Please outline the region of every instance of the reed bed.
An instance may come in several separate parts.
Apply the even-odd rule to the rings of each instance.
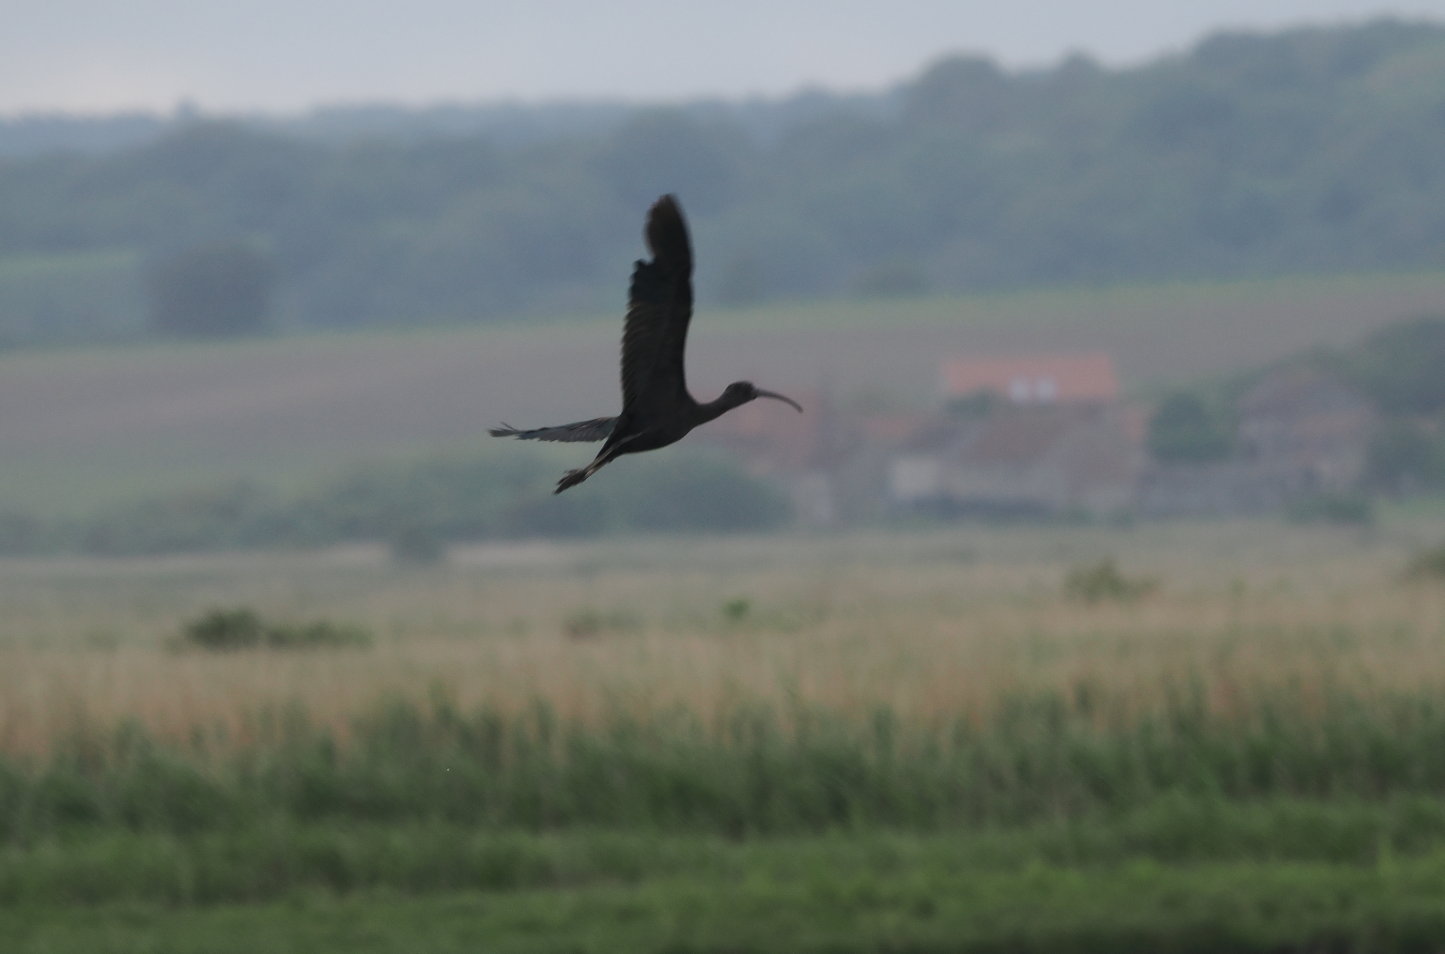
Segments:
[[[1199,694],[1211,717],[1244,716],[1282,690],[1306,702],[1332,691],[1372,697],[1445,689],[1445,587],[1406,584],[1398,578],[1399,548],[1301,532],[1279,535],[1248,526],[1207,532],[1205,551],[1128,533],[942,534],[813,541],[727,541],[684,562],[681,544],[541,548],[461,554],[451,566],[425,572],[394,572],[362,553],[117,564],[9,565],[0,576],[0,594],[10,611],[0,625],[0,755],[43,755],[59,740],[128,723],[172,742],[207,732],[244,747],[255,713],[294,708],[344,741],[356,719],[385,702],[423,703],[439,695],[461,709],[520,714],[542,703],[568,724],[685,708],[707,723],[740,706],[813,707],[855,715],[884,707],[909,724],[936,725],[964,717],[982,725],[1021,695],[1088,696],[1095,728],[1158,712],[1184,685]],[[209,607],[246,604],[288,618],[322,618],[363,625],[377,636],[372,649],[204,653],[175,646],[182,622]],[[1141,599],[1085,605],[1067,597],[1059,582],[1075,559],[1108,545],[1125,548],[1123,562],[1158,576],[1162,589]]]
[[[655,825],[737,833],[872,823],[930,828],[1131,809],[1178,790],[1198,796],[1387,798],[1445,787],[1445,588],[1402,582],[1399,539],[1239,526],[1181,531],[962,532],[781,541],[747,540],[468,551],[435,570],[393,571],[365,552],[118,564],[7,565],[0,588],[15,610],[0,626],[0,795],[15,839],[77,823],[209,827],[240,816],[438,818],[482,826]],[[323,617],[370,628],[371,648],[205,652],[176,645],[182,621],[221,602],[258,607],[270,616]],[[1069,598],[1061,583],[1069,567],[1109,547],[1128,572],[1157,576],[1161,586],[1140,598],[1090,604]]]

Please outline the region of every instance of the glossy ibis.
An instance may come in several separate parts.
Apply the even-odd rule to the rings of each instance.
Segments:
[[[759,397],[781,400],[801,412],[803,408],[791,399],[744,381],[733,382],[714,402],[698,403],[687,390],[684,371],[685,342],[692,311],[692,255],[686,223],[675,197],[666,194],[650,207],[645,226],[645,238],[653,260],[636,262],[632,275],[621,355],[622,411],[617,417],[598,418],[557,426],[523,430],[506,425],[488,430],[491,435],[550,441],[606,441],[588,466],[569,471],[559,480],[555,494],[577,485],[618,456],[661,448],[681,439],[694,428]]]

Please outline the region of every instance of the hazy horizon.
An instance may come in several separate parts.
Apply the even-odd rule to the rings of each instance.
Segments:
[[[697,9],[650,0],[603,8],[575,0],[561,0],[496,11],[453,0],[418,0],[402,9],[368,0],[345,7],[260,0],[243,8],[185,4],[174,0],[140,0],[121,9],[98,0],[63,0],[19,10],[0,41],[0,114],[168,112],[183,104],[211,112],[296,113],[323,106],[380,102],[416,106],[452,101],[615,99],[660,102],[705,97],[779,96],[814,86],[841,91],[879,88],[913,74],[935,58],[954,52],[978,52],[1011,67],[1043,66],[1078,52],[1110,65],[1128,65],[1182,50],[1209,33],[1225,29],[1266,30],[1356,22],[1382,16],[1445,20],[1445,0],[1256,0],[1167,7],[1144,0],[1104,0],[1086,7],[1049,0],[1026,0],[1003,8],[938,0],[900,0],[882,17],[876,4],[741,0],[724,8]]]

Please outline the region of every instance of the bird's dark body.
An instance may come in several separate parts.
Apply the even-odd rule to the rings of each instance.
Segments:
[[[622,413],[614,418],[596,418],[555,427],[521,430],[505,425],[490,430],[491,435],[554,441],[604,441],[602,449],[587,467],[567,472],[557,485],[557,494],[583,481],[617,456],[659,449],[680,440],[694,428],[760,396],[783,401],[802,411],[793,400],[745,382],[733,382],[716,401],[699,404],[688,392],[685,381],[685,343],[692,310],[692,254],[686,224],[675,198],[666,194],[649,209],[644,235],[654,258],[635,262],[622,344]]]

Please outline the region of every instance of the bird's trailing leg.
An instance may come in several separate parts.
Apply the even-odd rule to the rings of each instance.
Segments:
[[[559,481],[553,493],[558,494],[586,480],[615,456],[613,452],[600,454],[584,468],[568,470]]]
[[[602,467],[611,461],[622,452],[627,444],[641,436],[641,432],[615,442],[609,441],[586,467],[567,471],[559,481],[553,493],[558,494],[586,480]]]

